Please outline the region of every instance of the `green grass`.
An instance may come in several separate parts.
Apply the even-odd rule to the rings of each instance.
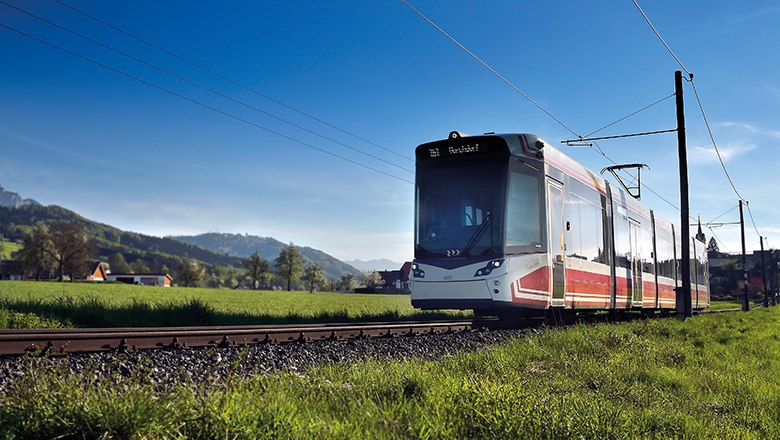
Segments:
[[[122,381],[96,373],[74,377],[31,359],[26,372],[13,386],[0,392],[0,424],[5,438],[172,438],[583,438],[780,438],[780,307],[733,313],[694,317],[684,322],[670,319],[549,329],[476,352],[461,353],[433,361],[414,359],[381,362],[374,360],[321,366],[303,373],[280,373],[243,379],[236,376],[217,386],[206,387],[183,383],[170,392],[156,392],[142,372]]]
[[[0,310],[38,315],[44,320],[83,327],[141,326],[222,325],[291,323],[377,321],[407,319],[432,319],[471,315],[457,312],[425,312],[412,308],[408,295],[352,294],[325,292],[248,291],[244,290],[193,288],[166,288],[107,283],[65,283],[22,281],[18,282],[0,281]]]
[[[719,310],[728,309],[741,308],[742,304],[741,301],[731,300],[711,300],[709,308],[713,310]]]
[[[0,241],[0,260],[8,259],[12,259],[12,254],[21,249],[21,244],[9,242]]]

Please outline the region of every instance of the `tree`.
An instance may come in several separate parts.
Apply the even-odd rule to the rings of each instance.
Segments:
[[[288,247],[281,250],[274,263],[276,273],[281,278],[287,280],[287,290],[291,291],[291,282],[298,280],[303,270],[304,258],[291,241]]]
[[[206,270],[195,260],[185,260],[177,269],[175,277],[178,285],[186,287],[200,287],[203,283],[206,277]]]
[[[140,258],[135,259],[130,265],[131,271],[136,274],[150,273],[150,269],[146,263]]]
[[[214,272],[210,274],[209,273],[207,283],[206,283],[209,288],[220,288],[224,286],[224,279],[220,277],[218,273]]]
[[[63,281],[66,274],[70,275],[72,281],[75,276],[83,275],[88,269],[89,261],[93,253],[90,243],[86,235],[78,224],[71,222],[55,222],[49,229],[49,239],[46,248],[46,252],[55,262],[59,276],[59,280]]]
[[[716,255],[720,253],[718,244],[714,237],[711,237],[708,244],[707,249],[708,255],[711,254]]]
[[[255,251],[254,253],[245,259],[241,259],[241,266],[246,270],[245,274],[252,281],[252,290],[257,290],[258,285],[265,285],[270,277],[271,273],[270,263],[262,257],[258,251]]]
[[[321,288],[323,284],[327,281],[324,275],[323,271],[323,267],[318,263],[312,263],[306,267],[304,275],[304,279],[309,282],[310,288],[309,292],[312,293],[317,287]]]
[[[372,288],[376,287],[382,284],[382,279],[380,275],[377,271],[362,271],[360,278],[360,284],[364,285],[365,287]]]
[[[353,289],[354,285],[354,275],[350,273],[349,273],[342,275],[340,282],[340,288],[345,291],[350,291]]]
[[[25,234],[21,248],[16,257],[22,262],[22,266],[25,273],[39,280],[44,273],[50,273],[53,269],[55,263],[47,251],[49,244],[49,232],[47,227],[41,223],[35,225],[31,231]]]
[[[127,262],[123,254],[118,251],[110,256],[108,260],[109,266],[112,272],[116,274],[128,274],[131,270],[130,266]]]

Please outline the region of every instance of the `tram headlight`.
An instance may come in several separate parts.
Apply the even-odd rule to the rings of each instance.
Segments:
[[[423,278],[425,277],[425,273],[423,270],[419,269],[418,265],[414,262],[411,267],[413,277],[418,278]]]
[[[492,260],[488,262],[483,268],[478,269],[474,275],[474,277],[478,277],[485,276],[489,275],[493,270],[498,268],[502,266],[505,260],[503,259],[495,259],[497,260]]]

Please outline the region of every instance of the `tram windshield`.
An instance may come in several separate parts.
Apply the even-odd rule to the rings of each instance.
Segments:
[[[476,165],[472,163],[452,164],[442,167],[433,167],[418,171],[416,203],[416,241],[415,254],[416,258],[437,257],[467,257],[499,255],[503,253],[503,230],[506,180],[507,176],[506,162]]]

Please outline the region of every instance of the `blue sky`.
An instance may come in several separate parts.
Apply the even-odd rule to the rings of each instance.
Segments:
[[[217,231],[255,234],[315,247],[343,259],[389,258],[398,261],[411,259],[413,203],[413,151],[417,144],[445,137],[451,129],[473,134],[490,131],[536,133],[556,145],[572,135],[468,56],[399,1],[234,2],[65,1],[87,13],[372,143],[367,143],[197,69],[104,26],[51,0],[2,0],[260,110],[265,114],[174,78],[0,4],[0,22],[225,113],[219,113],[0,28],[0,185],[46,204],[63,205],[87,217],[125,229],[156,235],[189,234]],[[416,7],[579,134],[586,134],[673,92],[673,71],[679,68],[629,1],[618,2],[536,1],[461,2],[445,1],[412,2]],[[769,239],[768,247],[780,246],[776,174],[779,164],[780,42],[780,6],[771,1],[642,1],[642,7],[688,69],[692,71],[718,145],[738,190],[750,203],[758,230]],[[691,213],[707,222],[738,204],[716,157],[689,84],[685,90],[690,167]],[[675,134],[598,143],[607,155],[619,163],[638,162],[649,164],[641,181],[679,206]],[[609,135],[675,128],[672,98],[598,134]],[[563,147],[567,154],[597,172],[610,163],[592,149]],[[739,228],[729,225],[714,230],[724,250],[739,252]],[[665,218],[679,219],[679,211],[646,190],[642,200]],[[752,227],[747,231],[748,249],[758,249],[758,237]],[[736,209],[718,221],[738,221]],[[309,147],[303,143],[348,159],[340,159]],[[304,131],[273,117],[300,125]]]

